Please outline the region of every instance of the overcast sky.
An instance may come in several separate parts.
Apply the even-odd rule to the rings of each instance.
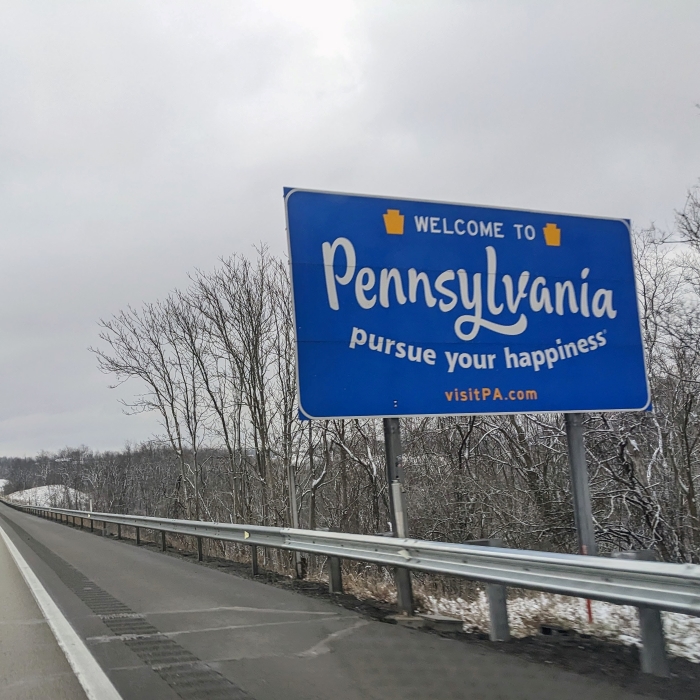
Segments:
[[[84,444],[96,449],[112,449],[147,438],[158,428],[152,416],[123,416],[118,397],[139,390],[136,385],[112,391],[87,347],[97,343],[97,321],[129,305],[139,306],[185,284],[192,268],[213,269],[220,257],[251,250],[261,240],[280,254],[286,249],[282,187],[292,186],[631,218],[638,228],[654,223],[668,229],[700,171],[700,1],[512,1],[353,2],[118,0],[3,0],[0,11],[0,455],[22,455]]]

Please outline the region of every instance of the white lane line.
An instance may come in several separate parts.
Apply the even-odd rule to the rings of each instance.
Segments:
[[[78,635],[55,603],[0,524],[0,534],[2,538],[54,635],[59,646],[63,651],[72,669],[85,692],[89,700],[123,700],[118,692]]]

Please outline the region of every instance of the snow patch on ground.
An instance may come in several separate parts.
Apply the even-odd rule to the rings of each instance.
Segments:
[[[637,610],[630,606],[620,606],[598,601],[592,601],[593,622],[589,624],[585,600],[546,593],[534,593],[526,596],[508,599],[508,608],[511,633],[515,638],[536,635],[541,624],[552,624],[581,633],[630,645],[641,646]],[[700,618],[674,613],[662,612],[668,653],[700,664]],[[464,621],[465,631],[480,631],[488,634],[489,626],[488,600],[482,591],[475,600],[452,599],[426,595],[422,600],[431,613],[457,617]]]
[[[7,496],[7,500],[23,505],[31,505],[43,507],[55,507],[85,509],[89,508],[89,499],[88,495],[73,488],[61,485],[46,485],[15,492]]]
[[[4,493],[5,486],[9,483],[9,479],[0,478],[0,494]]]
[[[509,623],[512,635],[517,638],[538,635],[542,624],[554,625],[597,638],[640,647],[641,643],[637,609],[631,606],[620,606],[599,601],[591,601],[593,622],[589,623],[585,599],[538,592],[516,595],[512,590],[508,602]],[[454,598],[436,595],[414,579],[414,594],[418,605],[422,612],[454,617],[463,620],[465,632],[489,632],[489,608],[485,591],[479,592],[474,599]],[[684,658],[695,663],[700,663],[700,618],[676,613],[662,612],[667,651],[671,655]],[[359,572],[355,573],[346,572],[344,576],[344,589],[360,598],[370,598],[391,603],[395,603],[396,595],[392,578],[386,571],[384,576],[366,576]]]

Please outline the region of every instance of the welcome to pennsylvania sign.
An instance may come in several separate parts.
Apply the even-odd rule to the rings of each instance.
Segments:
[[[643,410],[649,402],[628,221],[454,204],[287,189],[285,193],[295,315],[300,412],[311,418],[494,413]]]

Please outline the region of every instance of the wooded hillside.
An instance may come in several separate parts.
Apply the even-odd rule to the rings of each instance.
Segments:
[[[290,525],[290,478],[295,481],[299,525],[366,533],[386,532],[389,527],[381,420],[298,421],[297,417],[291,297],[287,263],[261,248],[252,259],[234,255],[210,273],[194,273],[190,287],[139,309],[130,308],[101,322],[101,340],[94,351],[102,369],[134,389],[128,411],[156,411],[162,430],[151,442],[116,453],[97,453],[81,447],[27,459],[2,459],[0,469],[12,481],[7,491],[60,482],[91,495],[95,509],[274,525]],[[601,551],[653,547],[667,561],[700,561],[700,525],[697,490],[700,485],[700,423],[700,190],[694,189],[677,220],[677,230],[666,236],[652,228],[635,234],[639,295],[654,410],[646,413],[591,414],[586,417],[586,439],[597,537]],[[576,542],[563,421],[559,415],[402,419],[410,535],[449,542],[497,536],[513,547],[575,552]]]

